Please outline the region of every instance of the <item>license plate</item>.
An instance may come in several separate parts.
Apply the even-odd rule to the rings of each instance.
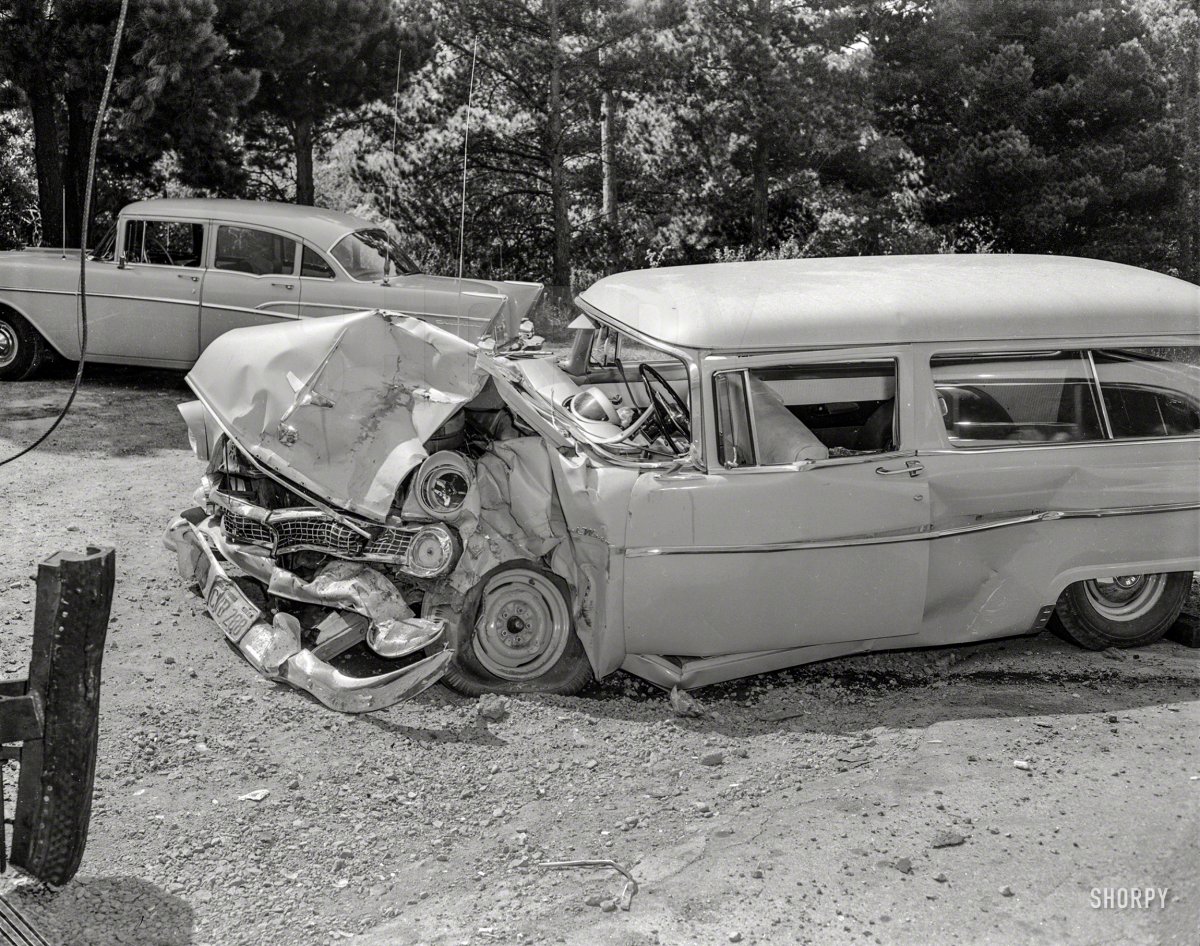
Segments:
[[[215,577],[207,596],[206,603],[211,616],[229,639],[235,643],[239,641],[256,621],[260,619],[261,612],[228,578]]]

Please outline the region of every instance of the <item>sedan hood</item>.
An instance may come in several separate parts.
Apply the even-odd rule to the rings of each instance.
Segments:
[[[480,391],[489,375],[477,369],[477,346],[418,319],[382,310],[234,330],[220,336],[208,347],[187,377],[188,384],[227,434],[260,464],[330,504],[381,522],[387,517],[397,489],[405,476],[427,456],[423,443],[448,419]]]

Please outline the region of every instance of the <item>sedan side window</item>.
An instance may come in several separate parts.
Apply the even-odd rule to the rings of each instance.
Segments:
[[[961,353],[934,356],[930,361],[941,414],[952,445],[967,447],[1016,443],[1073,442],[1105,439],[1098,402],[1086,351],[1053,351],[1049,352]]]
[[[1113,436],[1117,439],[1154,438],[1195,435],[1200,433],[1200,346],[1150,349],[1122,349],[1095,351],[1093,355],[1104,406]]]
[[[335,274],[332,269],[318,253],[306,245],[303,249],[300,272],[301,277],[335,279]]]
[[[197,267],[202,266],[204,229],[204,224],[175,221],[134,219],[127,222],[125,231],[124,254],[128,262],[139,264]]]
[[[882,361],[773,367],[721,373],[714,378],[720,461],[727,467],[780,465],[877,454],[895,450],[898,439],[895,421],[896,361]]]
[[[290,275],[294,273],[297,242],[280,235],[251,228],[220,225],[217,234],[215,268],[254,275]]]

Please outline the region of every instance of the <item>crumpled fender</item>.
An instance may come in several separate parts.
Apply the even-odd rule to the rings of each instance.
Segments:
[[[291,615],[279,614],[271,622],[226,573],[203,532],[183,515],[171,522],[164,537],[164,545],[176,552],[182,577],[198,585],[211,615],[247,660],[261,675],[308,692],[328,708],[345,713],[360,713],[379,710],[416,695],[441,679],[455,653],[449,647],[406,667],[388,673],[365,677],[349,677],[301,646],[300,623]]]

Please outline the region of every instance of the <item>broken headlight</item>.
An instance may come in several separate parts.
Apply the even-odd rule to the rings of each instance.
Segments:
[[[451,519],[462,509],[473,482],[473,473],[470,463],[462,455],[452,451],[440,451],[427,458],[420,467],[414,481],[413,495],[421,509],[428,515],[437,519]]]
[[[448,572],[454,563],[460,550],[458,541],[451,529],[439,524],[431,524],[420,529],[413,537],[408,547],[405,571],[420,578],[436,578]]]

